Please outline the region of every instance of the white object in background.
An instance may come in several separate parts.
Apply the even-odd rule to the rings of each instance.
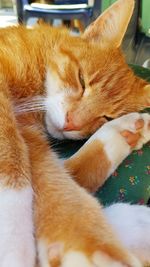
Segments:
[[[149,68],[150,70],[150,58],[148,59],[143,63],[143,67],[145,68]]]

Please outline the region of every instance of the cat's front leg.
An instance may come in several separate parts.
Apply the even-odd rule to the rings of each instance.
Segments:
[[[50,149],[45,137],[36,126],[30,128],[24,128],[23,135],[29,146],[30,157],[32,166],[32,181],[35,194],[35,202],[34,209],[36,233],[37,247],[39,263],[39,267],[125,267],[139,267],[141,266],[137,259],[132,256],[122,245],[117,238],[111,227],[107,222],[104,216],[103,211],[97,200],[87,193],[85,189],[80,187],[68,174],[61,163]]]
[[[150,140],[150,114],[131,113],[109,122],[104,125],[93,135],[91,137],[79,151],[69,159],[65,161],[65,165],[70,171],[78,183],[90,191],[96,191],[106,180],[115,170],[130,153],[134,149],[141,148],[144,144]]]

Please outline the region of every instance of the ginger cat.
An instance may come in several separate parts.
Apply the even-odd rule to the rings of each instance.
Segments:
[[[146,114],[132,113],[106,123],[107,117],[116,118],[122,115],[133,111],[137,111],[150,106],[150,85],[145,81],[135,76],[127,65],[119,48],[133,10],[134,0],[119,0],[92,24],[88,27],[82,37],[72,37],[66,29],[54,29],[47,25],[41,25],[29,30],[22,26],[0,29],[0,151],[0,175],[1,179],[0,204],[0,267],[34,267],[36,259],[39,267],[97,267],[120,266],[137,267],[142,265],[123,245],[107,221],[100,205],[86,190],[93,191],[99,187],[130,152],[150,140],[150,115]],[[65,138],[77,139],[86,137],[96,132],[76,154],[63,164],[57,157],[50,147],[45,132],[45,126],[50,134],[60,139]],[[33,105],[35,113],[26,111],[32,111]],[[96,130],[103,124],[102,128]]]

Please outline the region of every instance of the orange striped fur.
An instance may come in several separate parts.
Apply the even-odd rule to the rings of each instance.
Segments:
[[[76,181],[82,186],[91,191],[96,190],[105,180],[110,164],[101,142],[95,141],[73,158],[65,162],[68,173],[49,146],[44,130],[46,113],[38,111],[33,113],[20,114],[16,112],[21,102],[25,104],[26,100],[39,95],[46,98],[49,93],[52,98],[60,94],[64,96],[63,101],[60,103],[66,112],[63,126],[57,125],[49,116],[46,122],[47,128],[49,121],[54,129],[52,134],[75,139],[87,137],[93,133],[103,124],[107,121],[105,116],[114,118],[132,111],[138,111],[150,105],[150,85],[145,81],[135,76],[126,63],[120,48],[121,42],[131,16],[134,4],[133,0],[118,0],[116,4],[107,11],[92,24],[88,28],[81,37],[72,37],[66,29],[57,29],[45,24],[40,24],[31,29],[21,26],[0,29],[0,174],[2,187],[14,189],[19,192],[28,185],[32,186],[34,193],[34,216],[35,234],[38,247],[46,248],[46,254],[50,267],[60,267],[62,259],[68,251],[79,251],[85,255],[91,264],[93,255],[96,251],[106,254],[112,259],[131,267],[138,266],[130,255],[118,240],[104,217],[100,206],[95,199],[76,183]],[[58,251],[54,257],[49,256],[51,245],[57,243],[63,244],[62,251]],[[114,27],[110,33],[109,24],[115,24],[118,17],[118,30]],[[95,180],[88,176],[91,167]],[[102,163],[100,169],[98,166],[97,157]],[[116,17],[119,12],[125,15]],[[75,178],[75,182],[70,175],[69,171]],[[40,263],[40,267],[45,266]],[[50,84],[51,89],[47,88]],[[90,165],[91,160],[93,165]]]

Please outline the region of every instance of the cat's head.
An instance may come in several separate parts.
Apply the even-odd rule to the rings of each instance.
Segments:
[[[144,81],[136,77],[125,62],[124,57],[120,49],[121,44],[134,8],[134,0],[119,0],[107,10],[94,22],[87,28],[82,37],[74,37],[65,32],[59,33],[51,57],[51,61],[47,69],[46,84],[47,95],[46,106],[46,125],[50,134],[59,139],[65,138],[78,139],[84,138],[91,134],[107,121],[107,118],[115,118],[126,113],[140,110],[146,107],[150,106],[150,86]]]

